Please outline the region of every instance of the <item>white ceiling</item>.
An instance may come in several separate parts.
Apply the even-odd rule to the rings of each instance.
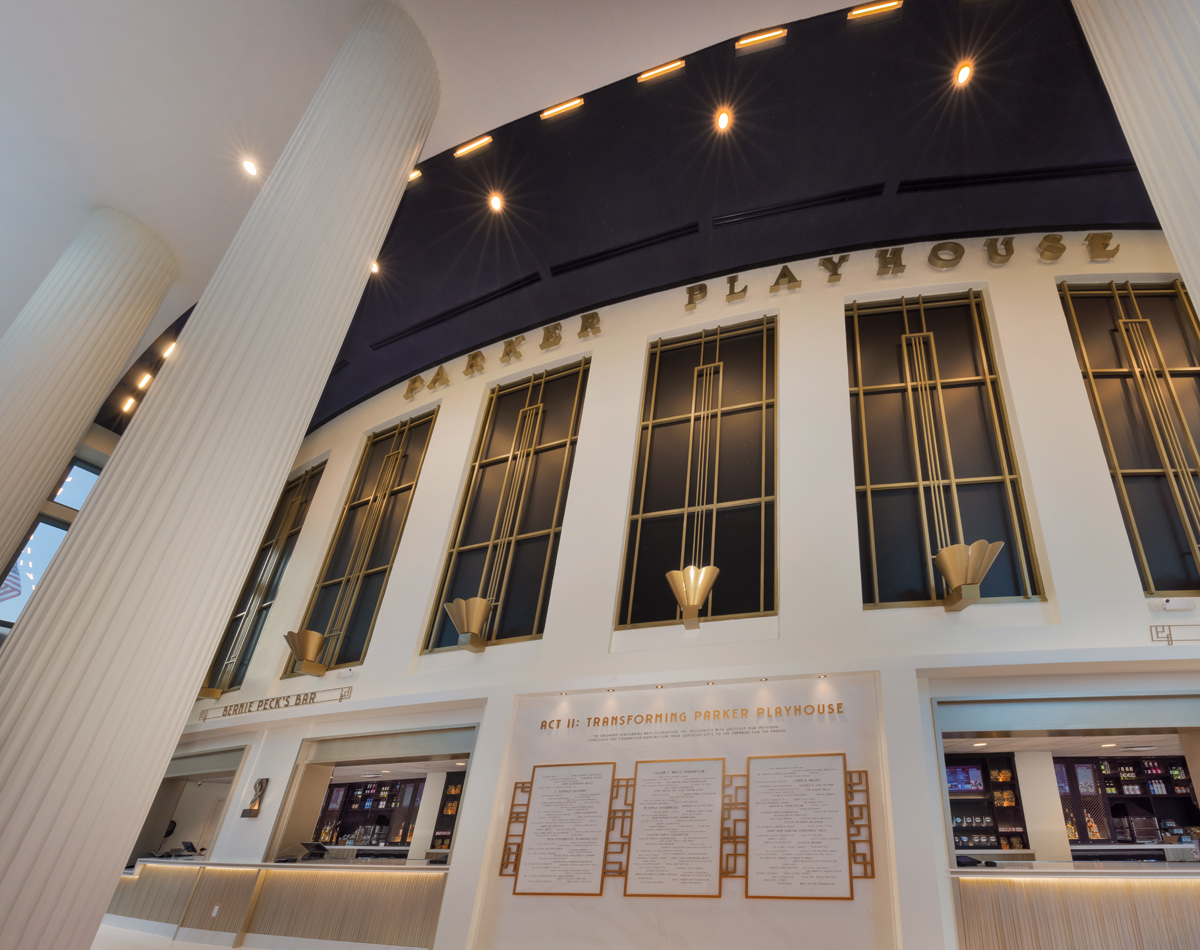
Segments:
[[[1121,734],[1106,735],[1100,734],[1045,736],[1020,735],[1009,737],[943,738],[943,748],[946,753],[988,754],[1024,751],[1048,751],[1061,756],[1099,757],[1103,756],[1124,757],[1139,757],[1180,756],[1184,754],[1180,737],[1176,732],[1165,733]],[[1126,747],[1140,747],[1153,746],[1151,751],[1126,751]],[[987,741],[986,747],[975,747],[974,742]],[[1101,748],[1106,743],[1117,743],[1112,748]]]
[[[362,0],[9,0],[0,5],[0,334],[11,322],[97,205],[110,205],[140,218],[176,250],[182,274],[144,338],[143,346],[199,297],[261,184],[242,173],[241,158],[251,155],[268,174],[364,4]],[[654,0],[573,0],[399,0],[419,25],[434,52],[441,80],[441,105],[424,153],[427,157],[519,117],[732,36],[846,6],[836,0]]]

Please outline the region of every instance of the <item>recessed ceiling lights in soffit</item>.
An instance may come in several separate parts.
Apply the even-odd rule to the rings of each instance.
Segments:
[[[955,235],[1014,233],[1046,227],[1154,227],[1157,221],[1068,0],[1006,0],[1002,3],[909,0],[898,10],[848,21],[846,11],[760,29],[786,28],[786,35],[738,51],[735,37],[682,57],[686,65],[641,83],[637,74],[580,96],[587,104],[542,121],[540,111],[479,135],[493,140],[456,159],[453,148],[420,163],[421,176],[406,192],[379,257],[381,273],[369,282],[315,414],[314,427],[386,387],[481,345],[628,297],[775,262]],[[722,133],[713,120],[723,107],[735,118]],[[970,83],[954,83],[957,68],[971,61]],[[503,214],[492,213],[487,199],[503,194]]]

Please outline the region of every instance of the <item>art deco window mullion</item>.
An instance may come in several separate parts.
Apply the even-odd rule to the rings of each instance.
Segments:
[[[326,666],[334,665],[341,643],[361,586],[366,565],[376,538],[384,507],[391,492],[391,485],[399,466],[405,457],[400,449],[395,449],[386,456],[380,470],[372,497],[368,503],[363,525],[351,555],[330,623],[323,659]]]
[[[254,623],[297,515],[303,503],[304,484],[307,476],[298,479],[295,487],[296,497],[289,502],[281,519],[278,531],[271,541],[270,551],[257,580],[220,673],[213,687],[223,692],[228,690],[230,681],[240,659],[247,638]]]
[[[1022,588],[1026,598],[1032,597],[1032,586],[1026,563],[1022,526],[1019,522],[1018,508],[1013,489],[1013,477],[1011,473],[1001,427],[1000,414],[1002,407],[998,405],[993,386],[993,368],[988,358],[983,335],[986,331],[980,319],[976,302],[976,293],[972,290],[968,294],[972,323],[976,337],[976,347],[992,420],[992,429],[1000,462],[1011,528],[1016,550],[1017,561],[1021,572]]]
[[[865,393],[862,372],[860,321],[857,300],[851,302],[855,340],[855,367],[857,386],[862,459],[870,551],[871,567],[871,576],[873,591],[873,602],[877,606],[880,602],[871,477],[870,472],[867,431]]]
[[[914,390],[909,355],[909,342],[914,335],[905,333],[901,341],[903,355],[905,390],[911,433],[913,458],[922,532],[924,555],[924,561],[930,600],[938,600],[935,583],[933,561],[934,551],[932,547],[929,532],[928,513],[925,500],[925,482],[921,454],[921,441],[918,434],[917,423],[918,416],[914,402]],[[931,488],[931,504],[934,502]],[[935,528],[939,525],[935,517]],[[905,321],[907,326],[907,315]]]
[[[645,422],[646,430],[646,449],[642,466],[641,486],[638,501],[632,564],[630,568],[630,586],[628,596],[628,608],[626,614],[626,624],[632,623],[632,614],[636,584],[638,559],[640,552],[641,537],[645,508],[645,497],[647,486],[654,431],[654,415],[657,403],[659,366],[662,352],[662,339],[651,345],[654,369],[653,378],[651,384],[649,407],[643,410],[648,414]]]
[[[1121,508],[1132,537],[1140,568],[1149,593],[1154,593],[1156,588],[1124,480],[1125,474],[1121,467],[1101,399],[1072,298],[1069,285],[1065,281],[1060,284],[1060,294],[1064,302],[1082,359],[1091,398],[1100,427],[1104,449],[1109,461],[1111,473],[1114,477]],[[1118,313],[1124,313],[1120,309],[1118,300]]]
[[[955,520],[955,525],[958,543],[964,542],[958,487],[950,442],[946,410],[934,336],[926,327],[924,303],[922,296],[918,298],[923,332],[928,332],[929,350],[929,357],[933,370],[932,385],[936,390],[941,424],[941,439],[945,455],[946,471],[951,493],[951,499]],[[934,422],[932,401],[928,407],[931,429],[936,434]],[[925,358],[922,348],[921,356],[923,362]],[[924,374],[928,376],[927,367]]]

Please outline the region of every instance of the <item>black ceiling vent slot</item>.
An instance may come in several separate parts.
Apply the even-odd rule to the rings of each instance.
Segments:
[[[1109,162],[1056,167],[997,173],[907,180],[900,183],[897,189],[898,194],[936,191],[975,186],[1039,181],[1083,177],[1097,175],[1137,172],[1134,162]]]
[[[827,194],[791,202],[786,202],[760,208],[714,216],[713,226],[718,227],[775,215],[867,198],[880,197],[884,192],[884,184],[880,183],[854,189]]]
[[[332,368],[330,374],[331,376],[338,373],[349,365],[349,361],[346,359],[341,359],[336,362]]]
[[[655,235],[589,255],[551,266],[550,271],[553,276],[557,276],[595,264],[692,234],[699,233],[699,222],[690,223]]]
[[[476,308],[541,281],[541,276],[535,272],[526,275],[489,293],[473,299],[438,314],[394,334],[371,343],[370,348],[374,351]]]

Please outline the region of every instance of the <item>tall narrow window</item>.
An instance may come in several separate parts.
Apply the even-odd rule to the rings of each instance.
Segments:
[[[491,390],[427,641],[430,650],[458,646],[461,632],[443,605],[459,600],[490,604],[475,633],[479,643],[539,638],[543,632],[590,362],[585,360]]]
[[[1182,282],[1164,285],[1060,285],[1062,301],[1143,586],[1147,594],[1194,593],[1200,589],[1200,488],[1196,485],[1200,472],[1200,323]]]
[[[323,464],[310,469],[286,485],[258,550],[201,692],[201,697],[216,698],[224,692],[241,686],[261,633],[268,616],[324,468]]]
[[[621,627],[667,624],[685,618],[665,574],[691,566],[718,567],[720,574],[699,608],[697,621],[773,613],[776,609],[775,480],[775,419],[776,325],[774,315],[759,320],[650,344],[617,624]]]
[[[1031,598],[1039,593],[1021,489],[982,302],[977,291],[947,297],[849,305],[846,318],[863,600],[867,607],[932,605],[942,603],[952,592],[934,557],[949,547],[983,540],[1004,545],[978,585],[982,599]]]
[[[421,469],[437,410],[370,436],[316,588],[313,593],[303,627],[327,636],[320,663],[330,667],[351,665],[363,661]],[[288,673],[299,672],[299,660],[289,658]]]

